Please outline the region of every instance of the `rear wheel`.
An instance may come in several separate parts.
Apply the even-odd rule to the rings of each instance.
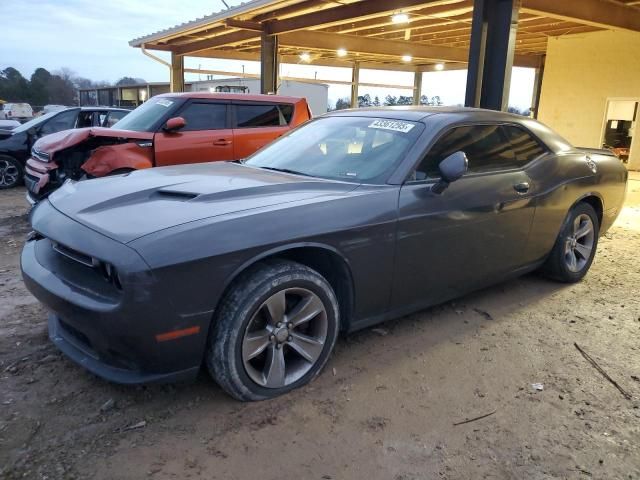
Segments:
[[[223,301],[212,326],[206,361],[211,375],[224,390],[239,400],[260,400],[274,397],[306,384],[317,376],[327,361],[337,338],[339,317],[336,296],[328,282],[318,272],[298,263],[280,260],[270,260],[253,267],[237,281],[233,285]]]
[[[23,174],[23,169],[20,163],[12,157],[4,155],[0,155],[0,189],[5,189],[12,188],[18,185],[22,182]]]
[[[597,214],[591,205],[584,203],[578,203],[569,213],[552,251],[543,268],[544,273],[555,280],[570,283],[579,281],[586,275],[593,261],[597,247],[599,232],[599,223]]]

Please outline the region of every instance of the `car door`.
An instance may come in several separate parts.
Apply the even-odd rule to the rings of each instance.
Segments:
[[[414,177],[401,188],[399,199],[399,218],[397,240],[396,271],[391,304],[396,308],[409,305],[438,303],[491,283],[521,267],[535,208],[534,202],[528,193],[530,180],[501,125],[461,125],[446,131],[433,146],[418,166]],[[468,172],[460,179],[452,183],[440,194],[431,193],[430,187],[439,180],[438,164],[449,155],[458,151],[464,151],[469,161]]]
[[[39,137],[65,130],[76,128],[79,113],[81,109],[72,109],[68,110],[63,110],[50,118],[38,128],[38,135]]]
[[[233,130],[229,128],[228,107],[225,102],[219,102],[195,99],[188,102],[178,111],[173,116],[178,117],[183,117],[186,123],[185,127],[175,132],[168,132],[161,129],[154,137],[155,161],[157,166],[230,160],[234,159],[233,150]]]
[[[293,105],[270,103],[247,103],[243,102],[233,104],[234,112],[234,159],[244,159],[262,147],[285,133],[289,130],[289,123],[293,114]]]

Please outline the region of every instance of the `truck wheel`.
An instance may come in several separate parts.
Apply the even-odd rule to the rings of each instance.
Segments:
[[[598,243],[599,231],[599,222],[597,214],[591,205],[581,202],[572,208],[567,217],[551,253],[542,269],[543,273],[555,280],[567,283],[579,282],[587,273],[593,261]]]
[[[12,157],[5,155],[0,155],[0,189],[5,189],[12,188],[22,183],[23,176],[23,167],[17,160]]]
[[[272,398],[304,385],[317,376],[326,363],[335,344],[338,333],[339,313],[338,304],[334,291],[326,280],[314,270],[299,263],[281,260],[268,260],[251,268],[234,283],[222,301],[210,333],[206,361],[210,374],[223,389],[238,400],[253,401]]]

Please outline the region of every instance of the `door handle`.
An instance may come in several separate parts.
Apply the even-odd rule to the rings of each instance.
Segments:
[[[223,139],[219,139],[215,141],[214,140],[213,145],[218,146],[227,146],[231,144],[232,142],[231,140]]]
[[[531,185],[527,182],[522,182],[514,185],[514,188],[518,194],[526,194],[529,190]]]

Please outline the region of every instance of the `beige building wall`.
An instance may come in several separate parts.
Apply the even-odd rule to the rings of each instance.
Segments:
[[[583,34],[568,35],[557,38],[549,37],[545,71],[543,81],[538,118],[577,146],[599,148],[601,144],[607,100],[611,98],[640,99],[640,33],[617,31],[603,31]],[[635,169],[640,169],[640,121],[637,120],[629,167]]]

